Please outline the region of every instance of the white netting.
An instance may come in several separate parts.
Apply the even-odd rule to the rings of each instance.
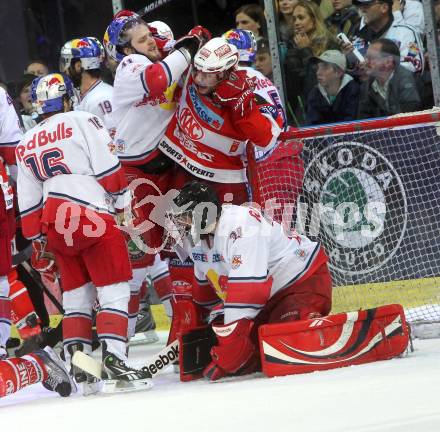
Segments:
[[[303,139],[304,180],[302,190],[300,181],[302,167],[292,148],[293,142],[283,143],[270,157],[257,163],[251,180],[256,193],[254,198],[269,210],[275,218],[322,242],[330,258],[330,266],[334,282],[334,312],[372,307],[388,303],[403,303],[410,321],[439,321],[440,317],[440,140],[436,123],[391,127],[395,122],[386,123],[373,121],[374,130],[328,135],[329,128],[313,133],[324,136]],[[348,130],[372,128],[364,123],[352,123]],[[413,121],[414,116],[399,118],[400,123]]]

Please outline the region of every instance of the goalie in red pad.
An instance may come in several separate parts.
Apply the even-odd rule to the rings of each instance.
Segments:
[[[186,298],[185,303],[188,313],[182,312],[181,317],[199,315],[199,319],[193,319],[194,327],[200,324],[210,308],[217,303],[223,303],[223,316],[216,311],[211,311],[211,326],[218,342],[211,350],[212,360],[203,373],[209,380],[217,380],[225,376],[241,374],[259,370],[258,336],[257,331],[260,324],[277,323],[324,316],[330,312],[332,283],[327,264],[327,258],[320,244],[296,233],[286,233],[281,225],[267,217],[255,207],[226,204],[221,206],[213,189],[202,182],[192,182],[184,187],[174,201],[175,207],[169,214],[175,236],[183,240],[175,249],[182,254],[186,252],[193,260],[197,283],[193,286],[192,299]],[[185,362],[185,342],[181,337],[181,367]],[[188,328],[185,323],[181,323],[181,328]],[[189,302],[193,302],[194,307],[189,307]]]
[[[409,340],[408,330],[402,306],[394,304],[357,312],[343,313],[315,319],[282,324],[263,325],[259,328],[261,360],[263,372],[268,376],[275,376],[295,374],[330,369],[388,359],[400,355],[406,350]]]

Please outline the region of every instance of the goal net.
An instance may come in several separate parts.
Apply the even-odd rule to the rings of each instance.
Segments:
[[[272,154],[250,162],[250,174],[254,200],[279,222],[322,243],[329,257],[329,263],[334,283],[333,312],[363,309],[390,303],[399,303],[405,306],[408,322],[440,322],[440,130],[435,122],[440,120],[440,113],[430,112],[320,127],[301,128],[292,132],[294,140],[281,142]],[[300,152],[304,167],[298,156]],[[302,152],[298,139],[303,144]]]

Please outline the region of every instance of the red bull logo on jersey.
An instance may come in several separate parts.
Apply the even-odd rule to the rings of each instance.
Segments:
[[[37,146],[42,147],[48,144],[52,144],[58,141],[66,139],[72,137],[72,128],[68,127],[66,129],[64,122],[62,122],[57,124],[55,130],[48,131],[43,129],[38,132],[33,134],[31,139],[27,141],[25,145],[19,144],[16,148],[16,155],[18,160],[21,161],[26,151],[26,150],[30,151],[34,150]]]

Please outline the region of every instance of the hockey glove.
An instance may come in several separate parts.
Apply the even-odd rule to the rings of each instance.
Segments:
[[[31,264],[34,269],[40,273],[56,273],[57,269],[55,262],[55,258],[53,254],[47,251],[47,239],[43,236],[38,239],[32,241],[32,247]]]
[[[249,336],[253,326],[253,321],[246,319],[241,319],[226,325],[212,325],[212,328],[218,339],[218,345],[213,347],[211,351],[212,362],[204,369],[203,375],[211,381],[216,381],[228,375],[237,373],[251,365],[254,361],[256,349]]]
[[[177,40],[174,46],[174,50],[178,50],[182,48],[186,50],[191,60],[204,43],[212,37],[209,31],[201,26],[196,26],[186,35]]]
[[[235,118],[240,118],[244,117],[245,113],[252,108],[255,103],[254,90],[255,86],[253,81],[249,78],[244,70],[233,70],[227,79],[223,81],[218,85],[213,94],[213,98],[214,102],[229,108]]]

